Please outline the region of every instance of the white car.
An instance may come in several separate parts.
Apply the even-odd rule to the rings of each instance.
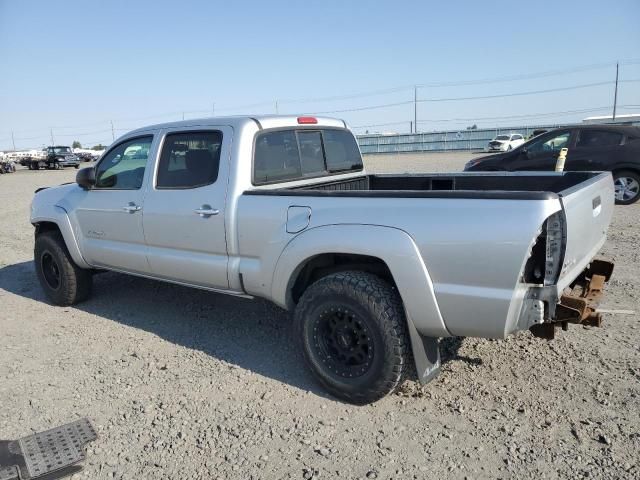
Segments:
[[[525,141],[524,137],[520,134],[505,134],[496,136],[493,140],[489,142],[488,147],[488,151],[508,151],[513,149],[523,144]]]

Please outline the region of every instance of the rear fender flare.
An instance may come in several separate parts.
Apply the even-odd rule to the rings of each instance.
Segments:
[[[420,335],[430,337],[441,337],[450,336],[442,318],[436,299],[431,279],[426,266],[414,241],[406,232],[396,228],[372,225],[346,224],[348,225],[327,225],[306,230],[288,243],[281,254],[275,267],[272,282],[272,300],[284,308],[292,309],[291,289],[299,272],[310,259],[321,254],[332,253],[364,255],[375,257],[384,261],[391,273],[403,302],[408,320]]]

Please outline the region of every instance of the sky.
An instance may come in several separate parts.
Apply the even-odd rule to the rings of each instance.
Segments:
[[[480,127],[531,125],[578,121],[587,116],[612,113],[616,61],[620,62],[618,113],[640,113],[640,0],[591,1],[463,2],[310,0],[304,1],[172,1],[0,0],[0,150],[37,148],[50,143],[69,144],[75,139],[86,145],[108,143],[132,128],[168,121],[216,115],[276,113],[326,113],[346,120],[357,132],[408,132],[414,117],[414,93],[417,97],[418,131]]]

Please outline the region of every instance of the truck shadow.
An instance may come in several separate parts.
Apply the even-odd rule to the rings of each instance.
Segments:
[[[263,299],[249,300],[111,272],[94,275],[94,287],[92,297],[87,301],[72,307],[137,329],[152,333],[171,343],[199,351],[225,362],[327,398],[331,398],[314,380],[306,368],[291,335],[291,318],[287,312]],[[0,288],[17,295],[43,303],[53,308],[41,291],[31,261],[0,267]],[[474,361],[457,355],[463,339],[458,337],[443,340],[442,363],[453,360]]]

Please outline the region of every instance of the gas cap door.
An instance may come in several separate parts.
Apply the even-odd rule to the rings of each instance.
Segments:
[[[311,208],[307,206],[289,206],[287,213],[287,223],[286,225],[287,233],[298,233],[307,228],[310,222],[311,212]]]

